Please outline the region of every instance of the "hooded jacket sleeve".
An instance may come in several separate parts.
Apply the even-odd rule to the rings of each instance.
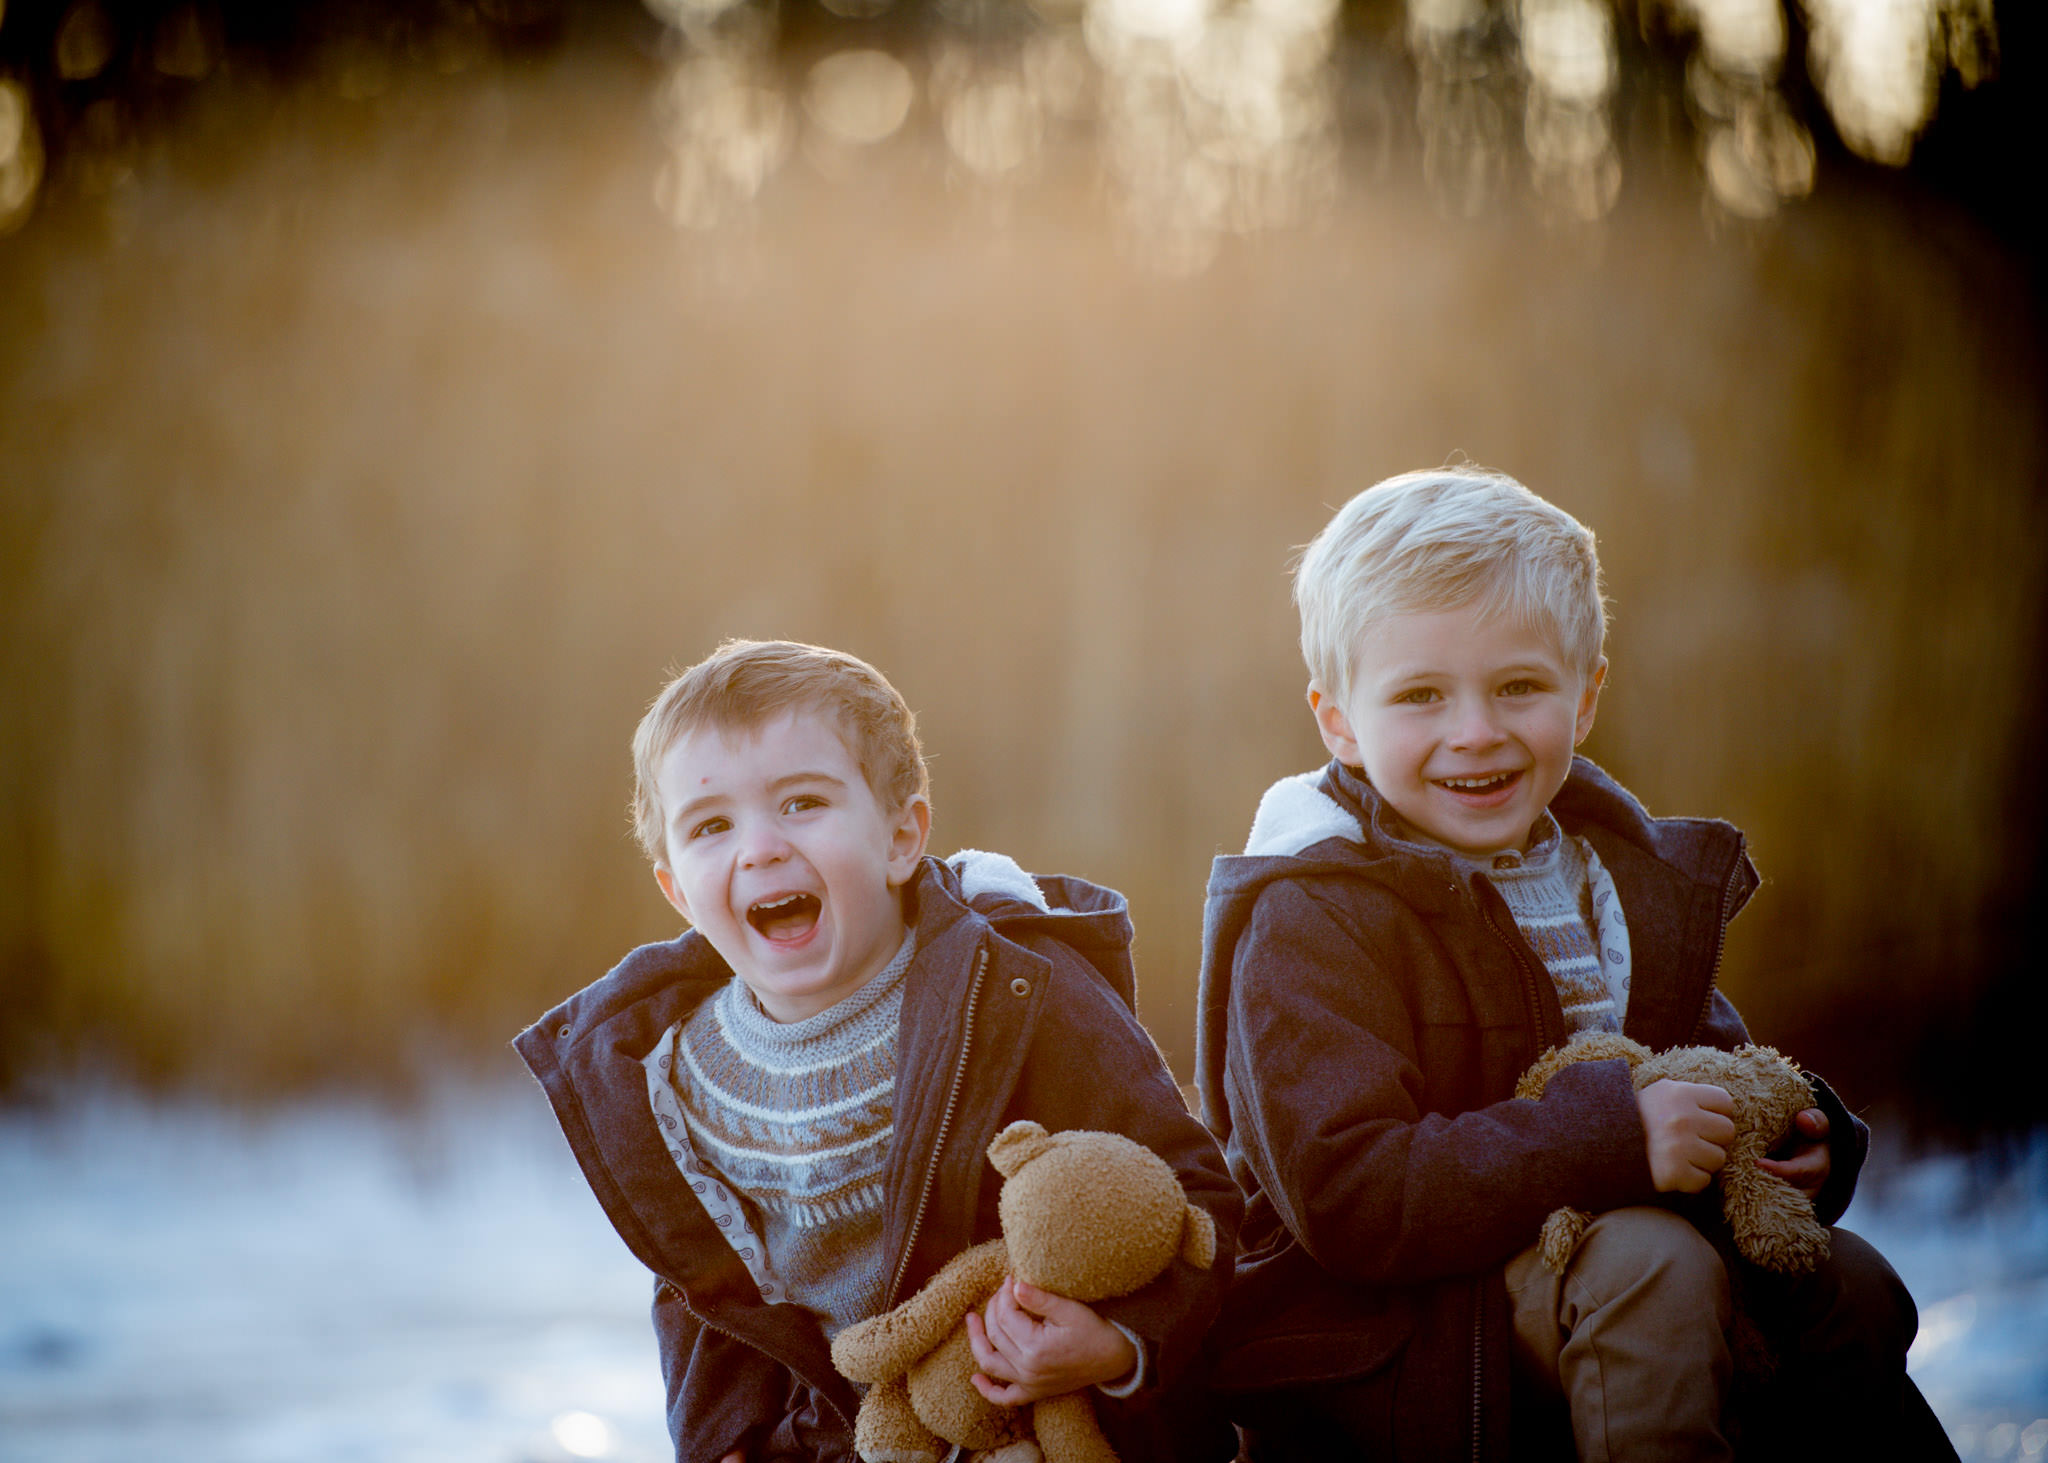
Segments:
[[[1452,1063],[1430,1047],[1437,1040],[1487,1043],[1489,1028],[1472,1020],[1454,983],[1415,975],[1430,960],[1368,930],[1399,925],[1400,911],[1364,908],[1355,882],[1343,902],[1312,880],[1276,880],[1261,890],[1233,952],[1223,1076],[1236,1144],[1282,1220],[1316,1261],[1333,1274],[1370,1283],[1415,1283],[1495,1264],[1528,1244],[1551,1209],[1567,1204],[1598,1210],[1649,1200],[1654,1193],[1632,1086],[1623,1063],[1584,1063],[1558,1076],[1541,1102],[1510,1100],[1475,1106],[1449,1100],[1432,1112],[1424,1070],[1483,1066],[1477,1050]]]

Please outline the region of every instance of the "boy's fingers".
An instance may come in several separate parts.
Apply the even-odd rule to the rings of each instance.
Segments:
[[[1027,1337],[1033,1323],[1031,1317],[1019,1307],[1012,1292],[1011,1284],[1006,1280],[991,1297],[984,1310],[984,1320],[993,1342],[1011,1351]]]
[[[1725,1089],[1715,1084],[1683,1082],[1672,1079],[1665,1079],[1673,1082],[1696,1107],[1732,1118],[1735,1112],[1734,1100]]]
[[[1795,1130],[1804,1138],[1814,1141],[1826,1140],[1830,1131],[1830,1124],[1826,1112],[1817,1108],[1807,1108],[1796,1114],[1794,1120]]]
[[[1013,1279],[1007,1288],[1017,1307],[1024,1312],[1041,1320],[1054,1320],[1063,1308],[1072,1307],[1075,1303],[1066,1297],[1042,1289],[1020,1279]]]
[[[1031,1399],[1024,1389],[1012,1383],[1000,1383],[984,1374],[977,1372],[971,1378],[972,1383],[985,1399],[997,1405],[1015,1406]]]
[[[1012,1365],[988,1331],[981,1312],[969,1311],[965,1319],[971,1354],[977,1367],[992,1378],[1004,1381],[1014,1380]]]

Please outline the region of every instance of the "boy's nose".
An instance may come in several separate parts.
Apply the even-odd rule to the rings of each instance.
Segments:
[[[773,826],[758,826],[749,829],[740,846],[740,861],[743,867],[753,867],[780,861],[788,854],[788,843]]]
[[[1450,744],[1457,749],[1479,748],[1492,745],[1501,738],[1489,701],[1477,700],[1460,706],[1451,730]]]

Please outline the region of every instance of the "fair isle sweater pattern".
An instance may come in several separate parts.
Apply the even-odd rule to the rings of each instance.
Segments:
[[[1628,932],[1613,881],[1587,840],[1565,834],[1546,810],[1527,852],[1503,851],[1485,860],[1457,859],[1469,871],[1483,872],[1501,894],[1524,938],[1544,965],[1556,990],[1570,1032],[1622,1030],[1630,981]]]
[[[817,1313],[828,1335],[880,1310],[888,1278],[882,1224],[883,1176],[892,1137],[897,1038],[904,984],[915,941],[908,934],[889,965],[851,997],[804,1021],[778,1024],[766,1015],[742,982],[734,979],[664,1035],[647,1062],[651,1100],[671,1156],[768,1301],[796,1303]]]

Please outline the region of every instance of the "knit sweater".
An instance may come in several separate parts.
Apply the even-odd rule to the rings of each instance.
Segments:
[[[908,934],[889,965],[853,995],[804,1021],[780,1024],[766,1015],[744,983],[734,980],[667,1034],[648,1059],[650,1094],[672,1156],[768,1301],[797,1303],[817,1314],[828,1335],[881,1310],[889,1275],[883,1247],[882,1182],[892,1136],[897,1040],[903,983],[915,944]]]
[[[1374,833],[1391,846],[1447,863],[1464,876],[1482,875],[1499,891],[1525,941],[1542,962],[1555,988],[1569,1033],[1591,1030],[1620,1031],[1626,1018],[1631,975],[1630,943],[1622,905],[1612,877],[1585,838],[1565,833],[1550,810],[1543,811],[1526,851],[1503,849],[1480,859],[1455,851],[1422,833],[1377,799],[1370,812]],[[1255,821],[1254,844],[1260,835]]]
[[[1522,935],[1544,966],[1556,990],[1565,1020],[1572,1033],[1593,1030],[1620,1032],[1625,1016],[1630,975],[1627,931],[1611,878],[1585,839],[1563,833],[1553,816],[1546,811],[1526,852],[1506,850],[1481,860],[1458,855],[1457,862],[1467,873],[1482,872],[1500,892]]]

